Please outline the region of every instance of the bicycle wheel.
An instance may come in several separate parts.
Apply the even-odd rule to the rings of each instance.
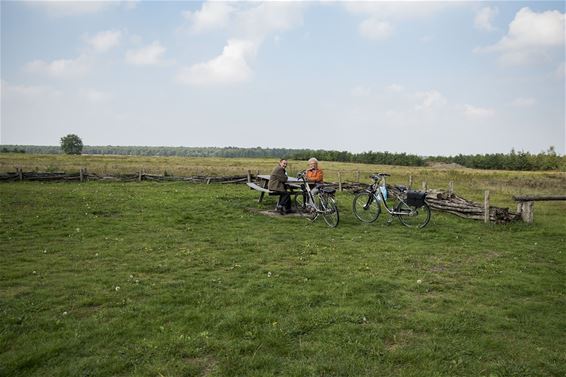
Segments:
[[[397,216],[402,224],[410,228],[423,228],[429,223],[431,215],[431,211],[429,206],[425,203],[420,207],[409,206],[403,202],[399,202],[395,208],[395,212],[398,212]]]
[[[367,223],[371,223],[375,221],[379,216],[381,212],[381,207],[378,202],[375,198],[372,193],[365,191],[356,194],[353,200],[353,212],[356,218],[361,221]]]
[[[300,215],[304,215],[306,211],[305,200],[305,199],[302,193],[300,193],[295,196],[294,203],[295,209]]]
[[[328,226],[333,227],[333,228],[337,226],[339,222],[339,212],[335,200],[330,196],[325,195],[321,194],[322,195],[318,195],[320,206],[321,213],[325,222],[326,222]]]

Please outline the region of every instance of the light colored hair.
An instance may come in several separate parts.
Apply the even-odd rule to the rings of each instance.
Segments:
[[[309,163],[314,163],[318,164],[318,160],[315,158],[313,157],[309,159],[308,162]]]

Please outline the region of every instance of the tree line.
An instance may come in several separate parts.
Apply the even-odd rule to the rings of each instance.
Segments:
[[[433,162],[454,163],[465,167],[481,169],[498,170],[507,170],[530,171],[536,170],[540,171],[559,170],[566,170],[566,156],[560,156],[556,153],[555,148],[551,146],[548,151],[535,154],[527,152],[511,150],[510,154],[504,154],[500,153],[494,154],[487,154],[465,155],[460,154],[456,156],[446,157],[439,156],[435,157],[429,157],[428,161]]]
[[[240,157],[257,158],[283,158],[299,160],[306,160],[312,157],[325,161],[349,162],[356,163],[407,166],[424,166],[437,163],[457,164],[464,167],[482,169],[515,170],[531,171],[536,170],[566,170],[566,156],[559,156],[553,146],[544,152],[533,154],[526,152],[512,150],[508,153],[466,155],[460,154],[456,156],[432,156],[426,157],[403,153],[381,152],[371,151],[359,153],[353,153],[346,151],[278,148],[267,148],[257,147],[251,148],[229,147],[165,147],[143,146],[91,146],[85,145],[82,149],[82,154],[94,154],[144,156],[210,157],[236,158]],[[63,153],[61,146],[47,146],[5,145],[0,150],[1,152],[43,154],[56,154]]]

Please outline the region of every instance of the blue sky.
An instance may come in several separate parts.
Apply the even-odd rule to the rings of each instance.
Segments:
[[[273,2],[25,1],[1,1],[1,144],[58,145],[62,135],[77,133],[86,145],[208,146],[273,147],[403,152],[425,155],[443,155],[508,152],[512,149],[538,153],[554,146],[560,154],[565,154],[565,5],[564,1],[434,2]]]

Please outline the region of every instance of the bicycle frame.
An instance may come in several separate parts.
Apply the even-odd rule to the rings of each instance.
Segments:
[[[305,196],[305,201],[304,205],[308,207],[313,208],[316,212],[315,218],[313,220],[321,214],[325,212],[325,209],[322,209],[317,206],[314,195],[313,190],[311,189],[309,184],[304,176],[302,176],[298,179],[302,179],[303,183],[302,184],[302,191],[304,198]],[[322,195],[321,189],[317,189],[316,195]]]
[[[387,190],[386,179],[385,177],[390,175],[383,173],[379,173],[371,176],[373,183],[366,189],[354,195],[352,206],[353,212],[356,218],[362,222],[371,223],[378,219],[383,207],[390,216],[388,223],[396,216],[403,225],[412,228],[421,228],[427,225],[430,220],[430,208],[421,195],[416,195],[422,199],[422,203],[418,200],[415,201],[415,194],[409,196],[409,192],[405,186],[394,186],[391,190]],[[388,196],[393,199],[388,203]]]
[[[303,208],[299,208],[298,195],[295,199],[298,212],[302,214],[304,209],[313,216],[310,221],[313,221],[317,219],[320,214],[322,216],[329,227],[337,227],[339,220],[339,212],[335,201],[331,192],[326,192],[322,185],[317,185],[314,191],[310,186],[305,176],[305,172],[300,172],[297,178],[303,181],[301,187],[304,200],[302,204]]]
[[[382,191],[382,186],[388,195],[392,194],[396,200],[405,204],[406,204],[402,197],[398,195],[394,192],[387,190],[386,181],[385,177],[383,175],[379,180],[375,181],[366,191],[372,195],[373,199],[378,201],[382,203],[384,207],[388,214],[392,216],[398,216],[396,215],[404,216],[411,215],[405,211],[395,211],[395,207],[390,207],[387,203],[387,199],[384,195]],[[379,184],[381,181],[381,185]]]

